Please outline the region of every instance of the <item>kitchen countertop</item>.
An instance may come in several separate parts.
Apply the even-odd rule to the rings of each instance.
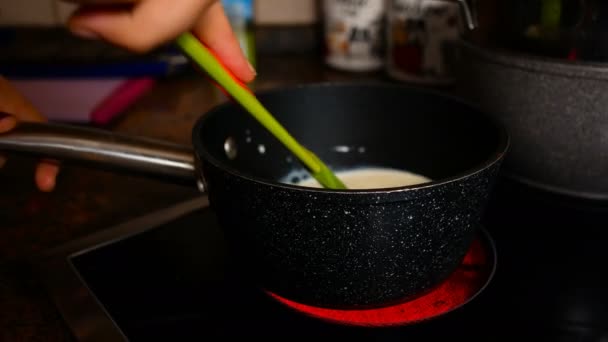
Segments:
[[[198,195],[195,186],[188,187],[122,173],[100,170],[64,163],[55,192],[42,194],[35,187],[33,181],[33,160],[12,155],[6,166],[0,172],[0,308],[0,341],[71,341],[72,337],[30,265],[30,261],[38,254],[52,247],[188,199]],[[206,79],[195,74],[165,78],[135,104],[131,106],[121,118],[105,128],[113,131],[189,144],[192,125],[199,116],[226,99]],[[358,74],[335,71],[324,66],[317,54],[299,54],[258,56],[258,78],[254,85],[256,91],[288,84],[327,81],[386,80],[383,72]]]

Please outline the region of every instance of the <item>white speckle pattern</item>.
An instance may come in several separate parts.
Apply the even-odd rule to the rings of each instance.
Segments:
[[[334,307],[369,307],[375,304],[405,300],[435,285],[449,275],[460,263],[477,231],[482,208],[499,165],[495,164],[487,169],[456,181],[423,187],[412,191],[393,191],[352,194],[325,192],[312,188],[305,190],[254,182],[220,170],[211,163],[203,163],[204,174],[210,186],[207,190],[218,217],[227,234],[242,242],[236,252],[251,274],[261,281],[264,288],[304,304]],[[290,173],[301,176],[304,171]]]
[[[366,147],[364,146],[357,146],[359,147],[353,146],[341,145],[337,145],[332,148],[333,151],[339,153],[348,153],[352,152],[365,153],[366,151]]]
[[[339,146],[332,147],[334,151],[340,153],[347,153],[351,151],[350,147],[348,146],[343,145],[339,145]]]

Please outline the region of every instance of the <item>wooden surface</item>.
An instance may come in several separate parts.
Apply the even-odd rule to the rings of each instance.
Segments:
[[[198,194],[196,189],[132,175],[88,168],[73,164],[64,164],[55,191],[51,193],[40,193],[33,185],[33,160],[12,155],[0,174],[0,341],[69,341],[73,338],[28,262],[32,257],[52,247],[188,199]],[[205,78],[192,74],[162,80],[147,94],[135,104],[116,122],[104,129],[189,144],[193,122],[212,107],[226,100]],[[289,56],[258,57],[258,79],[254,85],[255,90],[263,90],[289,84],[328,81],[383,79],[383,74],[349,74],[326,68],[318,57],[298,54]]]

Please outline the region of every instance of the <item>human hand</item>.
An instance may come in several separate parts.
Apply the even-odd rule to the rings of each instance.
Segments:
[[[66,0],[81,4],[77,11],[72,15],[68,22],[68,27],[74,34],[87,38],[101,38],[115,45],[140,53],[146,52],[174,39],[184,32],[190,31],[209,47],[236,77],[246,83],[252,81],[255,77],[255,72],[241,49],[223,9],[221,1],[215,0],[126,0],[132,4],[105,6],[94,4],[101,1],[89,0]],[[108,0],[100,2],[108,3],[125,2],[118,0]]]
[[[18,121],[26,121],[43,122],[47,120],[35,109],[33,105],[29,102],[4,78],[0,75],[0,134],[10,131],[16,126]],[[51,161],[42,161],[36,166],[35,177],[35,182],[38,188],[42,191],[48,192],[54,189],[57,175],[59,171],[58,163]],[[0,155],[0,168],[5,165],[6,159]]]

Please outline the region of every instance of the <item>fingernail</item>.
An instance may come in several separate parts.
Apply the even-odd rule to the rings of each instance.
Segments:
[[[38,186],[41,191],[48,192],[52,191],[55,187],[56,183],[56,179],[59,173],[59,163],[54,160],[45,160],[38,164],[35,177],[35,180]]]
[[[252,64],[248,61],[247,62],[248,66],[251,72],[255,75],[257,75],[257,73],[255,69]]]
[[[70,31],[74,34],[82,38],[89,39],[96,39],[100,36],[98,34],[94,32],[87,29],[81,28],[74,28]]]
[[[51,175],[46,175],[39,177],[37,180],[39,190],[45,192],[50,192],[54,190],[55,186],[55,178]]]

